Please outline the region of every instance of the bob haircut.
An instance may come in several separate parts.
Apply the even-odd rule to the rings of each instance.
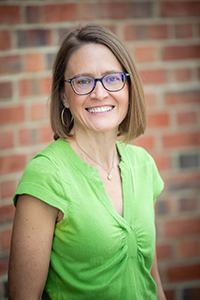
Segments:
[[[68,127],[64,126],[61,120],[61,114],[64,107],[63,101],[64,87],[64,74],[71,56],[84,45],[91,43],[104,45],[109,48],[118,60],[124,71],[130,75],[127,78],[129,89],[129,108],[126,116],[119,126],[118,136],[123,136],[123,139],[126,143],[136,138],[145,132],[146,124],[146,110],[143,90],[140,78],[135,66],[130,56],[118,38],[109,30],[100,25],[92,25],[87,25],[71,32],[62,43],[59,50],[54,64],[51,96],[50,105],[50,116],[51,126],[54,133],[54,139],[56,140],[59,138],[66,139],[71,136],[71,130],[73,127],[73,121],[71,124],[72,116],[69,109],[65,109],[64,116],[64,124],[70,124]]]

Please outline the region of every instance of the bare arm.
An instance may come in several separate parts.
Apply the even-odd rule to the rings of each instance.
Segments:
[[[50,258],[52,242],[56,220],[58,215],[58,209],[54,208],[38,199],[28,195],[21,195],[18,199],[14,221],[13,230],[8,277],[8,281],[9,299],[12,300],[16,299],[19,300],[39,300],[41,299],[47,276]]]
[[[160,300],[166,300],[166,297],[165,297],[161,282],[158,270],[157,262],[157,258],[156,251],[155,252],[154,259],[151,271],[151,274],[157,286],[157,299]]]

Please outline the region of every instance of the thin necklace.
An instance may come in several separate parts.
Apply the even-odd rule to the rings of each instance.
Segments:
[[[88,154],[80,147],[76,140],[75,141],[79,149],[83,152],[92,160],[97,164],[103,169],[105,170],[108,175],[107,174],[107,179],[111,181],[113,177],[112,178],[111,172],[113,168],[114,164],[115,152],[115,148],[114,150],[113,157],[112,166],[110,170],[108,171],[99,163]]]

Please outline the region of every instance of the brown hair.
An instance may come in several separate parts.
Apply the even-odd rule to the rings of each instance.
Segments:
[[[125,72],[129,74],[128,80],[129,86],[129,108],[126,117],[119,126],[119,136],[124,136],[124,141],[128,142],[144,133],[146,126],[146,113],[144,95],[142,86],[139,75],[133,62],[130,56],[118,38],[109,30],[100,25],[87,25],[73,31],[64,39],[59,50],[54,64],[53,73],[52,87],[50,109],[50,116],[51,126],[54,133],[54,138],[56,141],[59,137],[65,139],[70,136],[70,132],[73,127],[73,122],[69,127],[65,127],[62,123],[61,118],[61,113],[64,107],[62,99],[64,88],[64,74],[68,64],[68,62],[73,53],[86,44],[91,43],[103,44],[111,50],[120,63]],[[70,124],[72,116],[70,110],[66,108],[64,118],[65,124]]]

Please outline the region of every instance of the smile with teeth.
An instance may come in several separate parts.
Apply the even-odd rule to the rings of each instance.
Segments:
[[[104,113],[109,111],[113,109],[115,107],[109,107],[111,106],[107,107],[106,106],[104,107],[100,107],[89,109],[87,109],[88,112],[93,113]]]

